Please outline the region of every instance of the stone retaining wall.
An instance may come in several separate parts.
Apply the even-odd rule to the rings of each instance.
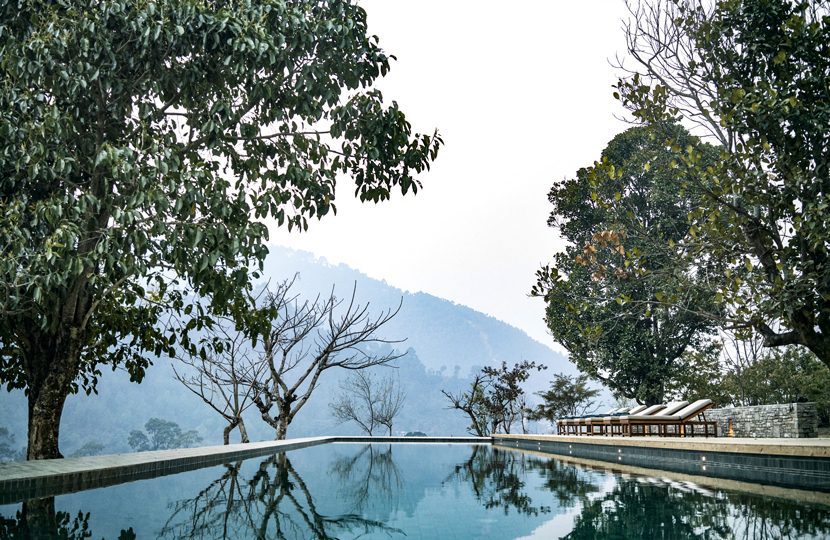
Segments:
[[[705,413],[707,420],[715,420],[718,424],[718,437],[759,437],[804,438],[817,437],[818,416],[815,403],[792,403],[783,404],[736,407],[713,409]]]

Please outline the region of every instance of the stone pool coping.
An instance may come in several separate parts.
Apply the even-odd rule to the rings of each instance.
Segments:
[[[631,437],[594,435],[574,436],[527,434],[497,434],[498,439],[526,440],[547,442],[570,443],[589,445],[604,445],[620,447],[642,447],[656,449],[735,453],[824,458],[830,458],[830,439],[756,438],[706,437]]]
[[[260,442],[107,455],[6,463],[0,465],[0,504],[16,503],[26,499],[58,495],[216,465],[238,460],[329,443],[483,443],[491,444],[491,437],[397,437],[325,436]]]

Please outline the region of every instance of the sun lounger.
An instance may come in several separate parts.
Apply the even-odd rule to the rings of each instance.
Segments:
[[[650,417],[657,414],[661,414],[667,411],[673,412],[686,405],[688,402],[672,402],[674,403],[654,405],[633,414],[615,415],[610,415],[605,417],[589,419],[590,429],[588,430],[592,433],[607,435],[623,435],[623,426],[627,425],[627,419],[633,416],[646,416]]]
[[[573,434],[574,435],[580,434],[580,426],[584,426],[586,424],[580,422],[588,418],[602,417],[621,414],[628,411],[628,408],[612,408],[604,413],[570,417],[564,417],[557,420],[557,430],[558,434],[563,435]]]
[[[580,420],[586,417],[604,416],[613,414],[620,410],[618,408],[613,408],[600,415],[588,415],[564,417],[557,420],[557,433],[561,435],[572,434],[578,434],[579,419]]]
[[[603,434],[602,425],[602,419],[605,418],[619,417],[628,414],[630,408],[625,407],[614,410],[611,414],[586,416],[578,419],[576,423],[579,427],[577,434],[593,435],[596,434]],[[598,431],[594,428],[601,426]]]
[[[630,414],[636,414],[645,411],[648,407],[644,405],[640,405],[633,408],[625,407],[610,410],[606,413],[579,417],[566,418],[558,420],[557,424],[558,434],[563,435],[583,435],[602,434],[603,430],[601,429],[603,425],[602,420],[606,418],[614,418]],[[600,427],[599,433],[595,429],[595,427]]]
[[[649,414],[643,414],[627,415],[608,422],[617,425],[617,429],[615,434],[626,435],[630,436],[634,434],[631,430],[631,424],[635,425],[636,434],[641,435],[649,434],[650,428],[643,427],[643,423],[647,423],[653,419],[664,419],[668,418],[684,408],[688,405],[688,401],[675,401],[667,404],[657,411],[653,411]]]
[[[627,421],[627,435],[636,433],[645,435],[654,434],[661,436],[675,435],[680,436],[695,436],[695,427],[703,427],[703,434],[708,437],[710,435],[717,436],[717,424],[713,421],[706,421],[705,411],[713,406],[712,400],[702,399],[675,410],[666,409],[657,414],[649,416],[637,415],[629,415]],[[675,427],[674,432],[669,431],[668,427]],[[656,426],[656,430],[650,429]]]

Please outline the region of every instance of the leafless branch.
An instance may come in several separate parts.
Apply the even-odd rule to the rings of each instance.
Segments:
[[[347,301],[337,298],[333,288],[327,297],[317,297],[313,301],[303,300],[290,292],[294,281],[289,279],[264,295],[264,304],[260,309],[268,318],[268,327],[263,337],[257,360],[263,367],[258,378],[248,382],[255,390],[254,401],[263,419],[277,431],[277,438],[284,439],[289,424],[311,396],[324,372],[333,368],[357,371],[374,366],[387,364],[402,356],[390,346],[401,342],[378,337],[378,331],[400,312],[401,305],[372,316],[369,305],[356,302],[356,284]]]

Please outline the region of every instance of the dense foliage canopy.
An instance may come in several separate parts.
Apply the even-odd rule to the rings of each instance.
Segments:
[[[266,218],[305,229],[308,219],[334,211],[335,181],[342,174],[352,178],[361,201],[382,201],[398,189],[403,195],[420,187],[415,175],[429,167],[441,143],[439,136],[414,134],[395,102],[386,104],[371,84],[389,70],[390,58],[367,33],[365,11],[349,0],[283,2],[276,0],[239,3],[111,0],[102,2],[21,0],[0,2],[0,265],[0,381],[14,388],[25,388],[30,398],[29,458],[56,457],[59,416],[67,392],[95,388],[99,365],[123,366],[139,381],[152,355],[172,351],[177,340],[188,345],[187,331],[210,321],[207,311],[186,304],[186,292],[210,297],[214,311],[232,312],[239,292],[248,287],[250,264],[265,258]]]
[[[685,351],[704,346],[716,310],[708,285],[716,268],[709,265],[689,266],[682,257],[680,243],[689,232],[688,213],[696,208],[696,198],[683,190],[672,162],[672,153],[665,147],[669,140],[710,151],[679,126],[662,124],[649,127],[634,127],[613,138],[596,164],[578,171],[576,177],[555,185],[548,196],[554,207],[549,222],[570,245],[555,256],[553,266],[540,269],[533,294],[544,297],[547,305],[546,321],[552,336],[570,352],[570,357],[582,371],[602,381],[616,394],[650,403],[661,402],[669,382],[686,368],[681,360]]]
[[[707,162],[696,149],[679,143],[671,146],[676,165],[686,172],[685,186],[704,195],[690,216],[688,255],[694,265],[715,259],[725,266],[715,294],[725,307],[723,324],[735,328],[751,328],[764,336],[766,346],[804,345],[830,366],[830,171],[830,96],[830,6],[823,0],[722,0],[712,4],[696,0],[656,0],[632,4],[632,20],[627,29],[632,75],[620,81],[618,96],[637,118],[650,123],[670,120],[687,122],[719,144],[717,161]]]

